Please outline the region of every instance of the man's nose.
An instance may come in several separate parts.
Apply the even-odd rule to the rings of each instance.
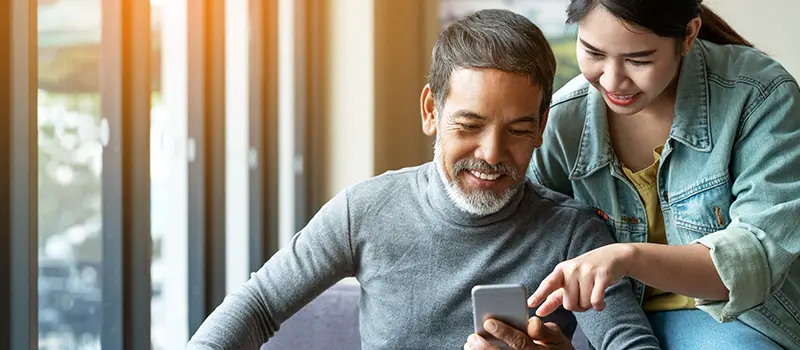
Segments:
[[[481,140],[481,144],[477,151],[476,158],[483,160],[492,165],[498,164],[506,161],[507,155],[508,153],[505,139],[501,132],[491,131],[493,132],[487,132]]]

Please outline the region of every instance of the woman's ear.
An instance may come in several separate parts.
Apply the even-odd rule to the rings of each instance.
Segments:
[[[689,53],[695,40],[699,34],[700,29],[702,25],[702,21],[699,16],[691,20],[687,25],[686,34],[685,38],[681,44],[681,55],[684,56]]]
[[[434,97],[429,85],[427,85],[422,89],[421,100],[421,106],[422,128],[424,133],[429,136],[435,135],[437,123],[437,114]]]

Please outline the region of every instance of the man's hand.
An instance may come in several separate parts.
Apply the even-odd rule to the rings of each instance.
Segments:
[[[527,334],[501,322],[491,319],[484,322],[484,329],[491,334],[508,345],[511,350],[518,350],[556,349],[573,350],[574,348],[569,340],[564,336],[559,327],[553,323],[548,323],[544,324],[539,318],[534,317],[528,320],[527,330]],[[464,350],[500,350],[495,346],[491,345],[488,341],[476,334],[471,334],[464,346]]]

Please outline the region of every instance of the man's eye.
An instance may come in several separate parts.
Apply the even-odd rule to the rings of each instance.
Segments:
[[[512,129],[511,132],[511,133],[515,135],[522,136],[533,134],[533,131],[531,130],[516,129]]]
[[[478,125],[472,124],[458,123],[459,127],[464,130],[476,130],[480,128],[480,126]]]

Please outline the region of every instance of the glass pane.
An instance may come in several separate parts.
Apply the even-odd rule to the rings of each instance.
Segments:
[[[151,271],[152,286],[151,319],[151,337],[153,349],[183,349],[188,341],[188,282],[187,215],[188,211],[186,146],[187,130],[187,32],[186,1],[162,0],[151,0],[152,46],[151,173],[151,217],[153,248]]]
[[[38,303],[39,349],[99,349],[102,316],[101,299],[102,230],[101,223],[101,191],[102,147],[99,137],[99,72],[101,25],[101,0],[38,0],[38,73],[38,136],[39,236]]]
[[[575,56],[575,46],[577,38],[575,29],[565,26],[566,16],[566,10],[569,0],[440,0],[440,24],[442,29],[452,22],[481,9],[504,8],[526,16],[542,30],[552,47],[557,61],[557,69],[554,84],[554,92],[580,73]]]
[[[249,0],[225,0],[225,48],[226,82],[225,86],[226,100],[226,231],[226,287],[228,292],[234,291],[247,281],[250,275],[248,234],[249,230],[249,179],[248,175],[249,171],[249,54],[250,50],[249,27]]]

